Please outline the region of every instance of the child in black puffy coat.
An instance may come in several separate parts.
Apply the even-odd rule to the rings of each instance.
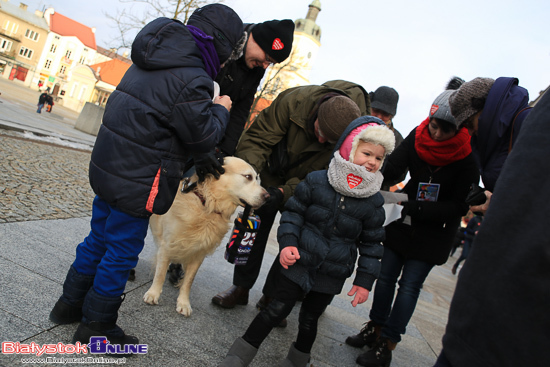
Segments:
[[[346,279],[353,274],[359,251],[358,266],[353,286],[348,295],[354,297],[352,303],[353,307],[367,300],[373,284],[378,276],[383,249],[381,242],[385,236],[383,225],[385,218],[383,206],[384,200],[379,192],[383,179],[379,170],[387,154],[391,153],[395,145],[394,134],[377,118],[370,116],[361,116],[349,125],[336,145],[333,157],[327,170],[311,172],[296,188],[294,196],[290,198],[282,215],[277,235],[280,248],[280,262],[283,268],[279,274],[276,295],[266,308],[257,315],[242,338],[237,338],[220,366],[246,366],[252,360],[261,344],[275,326],[291,312],[296,302],[305,293],[300,312],[298,335],[282,365],[295,366],[305,366],[310,356],[310,352],[316,337],[318,320],[336,294],[340,293]]]

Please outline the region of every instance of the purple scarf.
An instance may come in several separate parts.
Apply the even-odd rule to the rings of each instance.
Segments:
[[[187,27],[194,39],[201,53],[203,60],[205,64],[206,71],[210,76],[214,80],[220,70],[220,64],[218,56],[213,43],[213,37],[206,35],[203,31],[196,27],[187,24]]]

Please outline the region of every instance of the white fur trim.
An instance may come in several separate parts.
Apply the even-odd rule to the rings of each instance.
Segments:
[[[352,144],[352,148],[350,154],[350,162],[352,162],[360,140],[365,142],[369,142],[374,144],[383,146],[385,150],[385,154],[384,157],[389,154],[394,150],[395,146],[395,137],[393,131],[385,126],[381,125],[375,126],[370,126],[359,132],[354,138]]]

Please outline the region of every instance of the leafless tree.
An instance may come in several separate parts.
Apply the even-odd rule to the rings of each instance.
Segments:
[[[294,62],[295,58],[295,53],[293,49],[288,59],[281,63],[272,66],[274,73],[266,73],[269,79],[265,80],[261,87],[257,92],[249,113],[246,128],[248,128],[252,122],[250,118],[261,112],[257,107],[259,101],[263,98],[272,101],[285,89],[284,76],[279,74],[283,71],[296,71],[297,68]]]
[[[185,23],[194,10],[209,3],[216,3],[223,2],[223,0],[118,0],[123,6],[118,9],[115,14],[104,12],[104,15],[112,22],[113,26],[117,31],[117,36],[110,41],[109,48],[113,48],[117,50],[130,49],[134,38],[138,31],[151,21],[159,17],[165,17],[178,19]]]

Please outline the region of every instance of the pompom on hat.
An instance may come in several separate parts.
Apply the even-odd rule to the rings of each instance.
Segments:
[[[430,119],[434,118],[440,120],[450,123],[458,129],[459,127],[454,117],[451,112],[451,109],[449,103],[449,97],[464,83],[463,79],[457,77],[453,77],[447,85],[446,90],[439,95],[434,101],[430,109],[429,116]]]
[[[267,54],[278,63],[282,62],[290,55],[292,48],[294,30],[295,26],[293,21],[289,19],[285,19],[283,20],[273,20],[255,24],[251,31],[254,40],[262,49]]]
[[[482,78],[478,77],[461,85],[461,87],[450,95],[449,99],[449,103],[452,114],[455,118],[457,127],[459,126],[471,117],[483,109],[490,90],[496,80],[489,78]]]
[[[347,160],[353,163],[354,156],[360,141],[369,142],[376,145],[381,145],[385,150],[384,157],[391,153],[395,147],[395,134],[380,120],[381,124],[377,122],[372,122],[361,125],[352,130],[344,140],[339,148],[339,152],[343,159]]]
[[[318,111],[318,124],[323,136],[330,142],[336,142],[340,137],[350,123],[361,115],[361,111],[355,102],[350,98],[346,96],[335,96],[330,98],[321,104]]]

